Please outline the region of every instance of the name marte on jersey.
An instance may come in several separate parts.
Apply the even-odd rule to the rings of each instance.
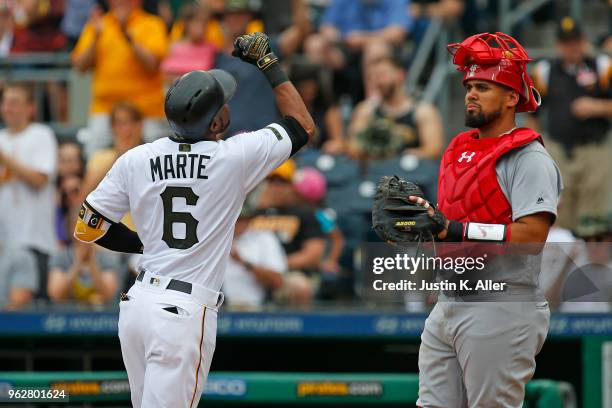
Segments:
[[[159,156],[150,159],[152,181],[169,179],[186,178],[191,178],[206,179],[209,177],[204,174],[206,160],[210,159],[209,155],[187,154],[177,154],[175,155],[169,155]]]

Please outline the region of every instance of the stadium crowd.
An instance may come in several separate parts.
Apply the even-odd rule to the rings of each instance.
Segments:
[[[435,201],[439,158],[452,134],[445,134],[444,119],[437,107],[406,91],[407,71],[431,19],[441,19],[466,34],[491,30],[497,3],[466,0],[113,0],[0,0],[0,57],[36,52],[69,52],[74,70],[92,73],[88,122],[73,138],[59,140],[37,111],[32,84],[0,80],[2,93],[0,143],[0,309],[17,309],[34,302],[72,303],[109,306],[133,280],[137,257],[117,254],[77,242],[71,235],[81,202],[94,189],[120,155],[135,146],[169,135],[170,129],[163,115],[164,92],[174,79],[191,70],[219,68],[232,72],[240,86],[230,104],[233,118],[226,137],[265,126],[279,118],[272,91],[259,70],[230,56],[235,37],[262,30],[270,35],[272,43],[316,122],[317,138],[294,158],[277,169],[249,196],[237,224],[224,290],[231,307],[251,309],[270,303],[304,306],[321,301],[353,301],[359,298],[360,275],[358,258],[360,243],[377,240],[370,227],[370,210],[376,183],[382,175],[401,174],[420,184],[431,200]],[[578,22],[557,15],[553,6],[546,17],[557,22],[556,57],[536,62],[533,76],[543,97],[542,113],[528,118],[529,124],[543,131],[549,149],[560,167],[566,183],[558,221],[548,240],[576,245],[585,241],[608,242],[612,239],[612,215],[610,201],[610,119],[612,115],[612,41],[609,34],[593,47]],[[67,89],[53,83],[45,88],[48,97],[66,106]],[[123,222],[133,227],[128,213]]]

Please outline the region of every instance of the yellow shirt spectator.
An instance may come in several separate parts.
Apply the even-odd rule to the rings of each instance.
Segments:
[[[119,21],[111,10],[102,17],[103,28],[97,39],[94,27],[90,23],[86,24],[73,53],[73,58],[81,54],[97,40],[93,73],[91,114],[108,113],[117,101],[128,100],[135,104],[146,117],[163,117],[163,79],[160,71],[150,72],[145,69],[136,57],[132,48],[121,29]],[[160,60],[165,56],[168,46],[168,40],[164,23],[162,19],[138,9],[131,12],[126,24],[126,29],[133,41],[153,54]]]

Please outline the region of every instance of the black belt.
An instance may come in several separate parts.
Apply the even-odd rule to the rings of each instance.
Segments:
[[[173,290],[181,292],[188,294],[192,294],[192,284],[187,282],[181,281],[182,280],[171,279],[169,283],[166,287],[166,289]],[[144,278],[145,271],[140,271],[136,279],[142,282]],[[150,284],[154,283],[156,278],[150,278]]]

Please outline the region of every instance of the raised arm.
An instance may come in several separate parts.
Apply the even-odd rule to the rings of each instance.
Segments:
[[[307,134],[309,139],[313,137],[315,130],[315,126],[312,118],[295,87],[291,82],[287,81],[277,86],[273,89],[275,94],[277,105],[279,110],[283,116],[292,117],[298,122]]]
[[[313,137],[315,130],[314,122],[301,97],[281,67],[275,54],[270,50],[269,39],[264,33],[254,33],[238,37],[235,42],[233,55],[248,63],[256,66],[260,69],[267,79],[272,87],[275,95],[278,108],[282,115],[288,117],[293,118],[300,126],[307,135],[309,139]]]
[[[278,46],[278,51],[285,57],[289,56],[295,53],[305,38],[311,31],[311,26],[309,10],[304,0],[292,0],[292,25],[287,28],[279,35]]]

